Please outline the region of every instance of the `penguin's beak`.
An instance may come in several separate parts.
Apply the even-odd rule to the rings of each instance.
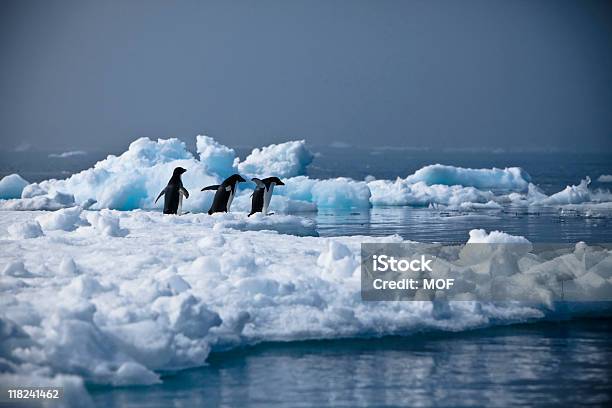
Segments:
[[[279,185],[285,185],[285,183],[283,183],[283,182],[279,180],[280,181],[276,184]]]

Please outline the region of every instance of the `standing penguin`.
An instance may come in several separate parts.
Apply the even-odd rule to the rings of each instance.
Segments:
[[[252,196],[252,206],[251,211],[248,216],[255,214],[253,213],[261,212],[266,216],[273,191],[275,185],[285,185],[278,177],[269,177],[262,180],[253,177],[251,181],[255,182],[256,186]]]
[[[228,212],[234,197],[236,189],[236,184],[240,182],[245,182],[246,180],[238,174],[234,174],[223,181],[221,185],[213,185],[205,187],[200,191],[211,190],[216,190],[213,202],[208,212],[209,215],[218,212]]]
[[[167,186],[162,190],[156,199],[155,204],[163,194],[164,196],[164,207],[163,214],[180,214],[182,205],[182,196],[189,197],[189,193],[184,187],[182,183],[181,176],[187,170],[181,167],[176,167],[173,172],[172,176],[168,182]]]

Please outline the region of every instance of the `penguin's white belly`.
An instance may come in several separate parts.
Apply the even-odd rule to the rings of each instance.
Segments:
[[[234,191],[230,191],[229,197],[227,202],[227,206],[226,207],[228,213],[230,210],[231,205],[234,197]]]
[[[264,190],[264,199],[262,213],[267,216],[268,209],[271,199],[275,183],[271,183],[269,187],[269,188]]]
[[[179,198],[177,211],[177,215],[181,215],[182,213],[182,209],[183,195],[182,191],[179,191]]]

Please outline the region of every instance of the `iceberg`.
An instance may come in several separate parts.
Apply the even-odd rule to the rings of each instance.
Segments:
[[[0,180],[0,199],[11,199],[20,198],[23,190],[29,183],[18,174],[11,174],[4,177]]]
[[[300,202],[310,202],[316,205],[316,209],[324,209],[328,208],[341,209],[349,209],[368,208],[371,206],[370,201],[371,194],[370,190],[365,182],[357,181],[343,177],[322,180],[314,179],[304,176],[299,176],[284,180],[285,184],[284,188],[278,188],[278,194]]]
[[[591,193],[588,187],[592,180],[588,177],[585,179],[581,180],[580,185],[568,186],[563,190],[548,197],[541,200],[540,203],[545,204],[577,204],[587,202],[591,200]]]
[[[196,136],[196,146],[200,161],[204,163],[209,171],[210,172],[218,175],[222,178],[226,178],[236,171],[235,170],[234,161],[238,159],[234,150],[217,142],[212,137],[201,135]]]
[[[445,185],[441,184],[429,185],[422,181],[412,183],[405,179],[397,178],[394,182],[387,180],[375,180],[367,183],[372,193],[371,204],[378,205],[409,206],[427,206],[430,204],[440,204],[454,206],[458,206],[464,203],[486,203],[494,199],[495,195],[489,191],[483,191],[473,187],[466,187],[459,185]]]
[[[495,168],[489,169],[479,169],[463,168],[438,164],[425,166],[406,178],[407,182],[413,184],[419,182],[423,182],[427,185],[445,185],[449,186],[458,185],[466,187],[474,187],[478,189],[495,189],[517,191],[525,191],[531,179],[529,175],[525,171],[518,167],[513,167],[502,169]]]
[[[303,175],[306,173],[306,167],[312,162],[314,155],[307,148],[304,140],[275,144],[261,148],[255,148],[245,160],[241,162],[236,162],[238,170],[242,173],[250,177],[262,177],[276,176],[280,178],[285,178]]]

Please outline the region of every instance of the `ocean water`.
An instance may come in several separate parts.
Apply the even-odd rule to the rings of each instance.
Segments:
[[[164,375],[162,385],[149,387],[89,387],[96,405],[131,407],[158,406],[347,406],[507,406],[516,405],[539,406],[604,406],[612,400],[612,320],[578,320],[492,328],[459,333],[424,333],[403,337],[286,343],[266,343],[253,347],[209,355],[208,366]],[[507,207],[502,211],[461,212],[411,207],[376,207],[360,211],[341,211],[323,210],[316,214],[303,214],[315,218],[320,236],[398,234],[405,238],[425,242],[465,242],[471,229],[501,230],[514,235],[522,235],[534,242],[612,242],[612,213],[591,217],[552,208],[527,209]],[[476,168],[520,166],[530,174],[533,182],[550,195],[589,176],[593,179],[592,188],[611,188],[595,181],[600,174],[612,174],[612,154],[449,152],[345,148],[314,148],[318,155],[308,171],[310,177],[325,178],[343,176],[361,179],[369,175],[389,179],[407,176],[425,165],[435,163]],[[105,153],[91,153],[64,159],[50,158],[43,152],[5,153],[0,153],[0,177],[16,171],[30,181],[66,177],[105,157]]]
[[[570,322],[553,322],[492,328],[459,333],[426,333],[405,337],[263,344],[258,346],[211,355],[207,366],[165,376],[161,385],[149,387],[114,388],[106,387],[90,387],[96,406],[147,407],[188,407],[205,406],[279,407],[444,406],[466,407],[473,406],[605,406],[610,403],[612,392],[612,320],[587,320]]]

